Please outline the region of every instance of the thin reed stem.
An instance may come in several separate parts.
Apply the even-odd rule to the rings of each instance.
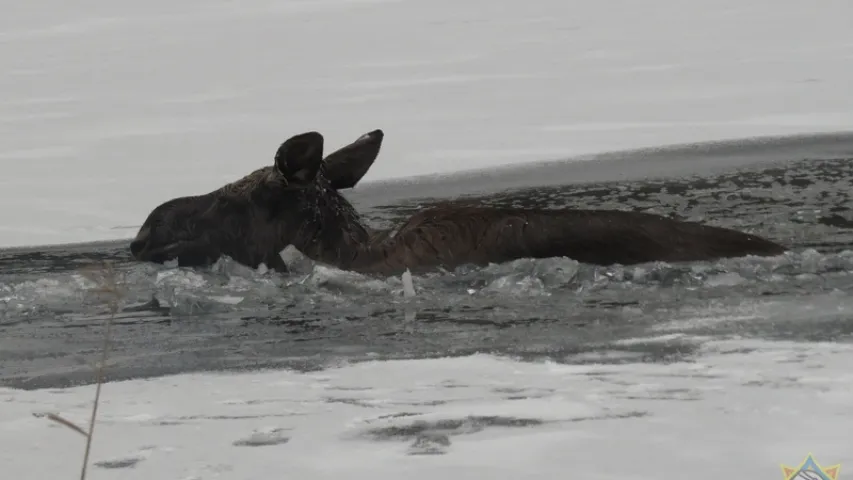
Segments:
[[[111,336],[114,319],[119,307],[118,302],[123,293],[118,285],[115,272],[111,264],[106,264],[102,272],[103,276],[97,280],[91,277],[100,284],[100,288],[93,290],[98,293],[105,294],[111,298],[108,302],[110,314],[106,321],[101,358],[96,370],[96,390],[90,420],[81,470],[80,479],[85,480],[87,472],[98,411],[107,362],[109,358],[111,343]]]
[[[114,316],[115,318],[115,310],[114,308],[106,323],[106,329],[104,337],[101,361],[97,369],[97,379],[96,390],[86,442],[80,479],[85,480],[86,478],[87,470],[98,409],[106,365],[109,355],[111,332]]]

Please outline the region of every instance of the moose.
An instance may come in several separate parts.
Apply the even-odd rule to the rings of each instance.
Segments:
[[[763,238],[730,229],[673,219],[649,213],[609,210],[507,208],[445,204],[422,210],[391,230],[371,229],[341,191],[354,187],[367,172],[379,154],[385,133],[378,128],[323,158],[324,137],[315,131],[294,135],[278,147],[272,164],[258,169],[240,179],[205,194],[171,199],[152,210],[129,247],[136,260],[160,263],[177,260],[179,266],[195,267],[208,266],[225,256],[254,269],[263,264],[276,271],[287,272],[287,267],[279,254],[289,244],[314,261],[365,274],[388,275],[441,268],[452,269],[464,264],[483,265],[523,258],[568,257],[580,262],[601,265],[620,264],[627,265],[656,261],[677,262],[709,260],[750,255],[773,256],[786,252],[783,246]]]

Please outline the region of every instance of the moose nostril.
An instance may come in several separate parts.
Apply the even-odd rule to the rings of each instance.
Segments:
[[[146,241],[135,240],[131,242],[130,246],[130,250],[133,256],[138,256],[140,252],[144,249]]]

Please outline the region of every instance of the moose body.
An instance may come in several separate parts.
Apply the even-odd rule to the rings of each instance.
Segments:
[[[605,265],[618,263],[625,265],[655,261],[680,262],[752,255],[769,256],[784,253],[785,247],[756,236],[724,228],[676,220],[652,214],[622,211],[565,209],[555,210],[443,205],[420,211],[393,230],[371,230],[341,191],[358,183],[377,157],[385,134],[377,129],[323,158],[323,137],[315,131],[293,136],[277,149],[274,165],[261,168],[240,179],[204,195],[173,199],[153,209],[129,248],[136,259],[160,263],[177,259],[180,266],[208,266],[224,255],[255,269],[262,263],[280,272],[288,269],[278,253],[290,244],[312,260],[363,273],[394,274],[407,270],[422,271],[441,267],[451,269],[464,264],[486,265],[521,258],[567,257],[586,263]]]

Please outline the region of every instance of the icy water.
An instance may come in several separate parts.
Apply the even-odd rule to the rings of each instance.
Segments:
[[[566,364],[667,363],[692,359],[699,345],[694,338],[738,338],[803,342],[849,342],[853,327],[853,200],[851,196],[853,145],[848,135],[793,142],[789,139],[748,145],[735,143],[643,153],[619,159],[528,167],[524,174],[466,179],[468,194],[457,201],[556,208],[573,207],[645,211],[731,227],[769,237],[790,247],[790,253],[774,258],[745,258],[683,264],[595,267],[564,258],[529,260],[413,277],[417,296],[406,299],[400,278],[368,277],[302,261],[287,275],[255,271],[225,260],[209,269],[185,269],[130,262],[126,241],[1,252],[0,262],[0,377],[4,386],[27,389],[91,383],[107,310],[81,270],[106,259],[115,263],[125,293],[113,332],[115,343],[109,369],[110,380],[199,371],[285,367],[305,372],[339,364],[381,359],[417,359],[490,353],[526,361],[548,360]],[[379,184],[357,189],[351,197],[375,225],[388,225],[433,202],[454,196],[452,178],[443,193],[422,196],[429,181],[401,196],[406,187]],[[629,178],[664,172],[694,171],[700,173],[653,179]],[[618,181],[589,180],[604,170],[627,179]],[[546,186],[518,185],[538,178],[548,171]],[[634,174],[618,165],[630,157]]]

